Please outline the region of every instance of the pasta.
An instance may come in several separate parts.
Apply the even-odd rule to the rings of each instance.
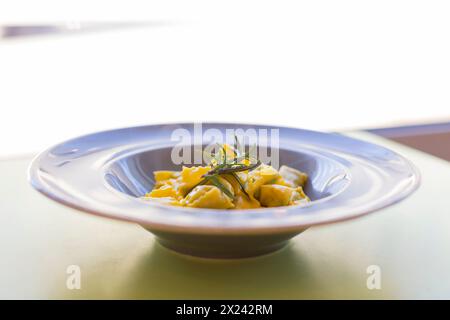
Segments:
[[[182,167],[182,171],[154,171],[155,187],[143,197],[147,199],[170,205],[198,208],[229,209],[249,209],[269,207],[289,206],[311,201],[303,190],[308,178],[307,174],[296,169],[286,166],[282,166],[277,170],[271,166],[245,156],[240,156],[237,151],[228,145],[223,145],[219,154],[214,156],[209,165],[205,166]]]

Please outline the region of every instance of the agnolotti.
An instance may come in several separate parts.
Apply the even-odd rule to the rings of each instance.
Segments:
[[[267,207],[276,207],[296,205],[310,201],[303,189],[308,179],[308,174],[284,165],[278,170],[269,165],[263,164],[259,161],[239,154],[234,148],[228,145],[223,145],[218,154],[212,155],[210,164],[203,166],[183,167],[181,171],[157,171],[153,172],[155,180],[154,188],[143,197],[146,199],[170,205],[198,208],[227,209],[251,209]]]

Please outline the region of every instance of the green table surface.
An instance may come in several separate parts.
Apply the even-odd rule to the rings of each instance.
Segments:
[[[311,228],[292,240],[287,247],[275,253],[257,258],[238,260],[208,260],[179,255],[159,246],[152,235],[137,225],[84,214],[55,203],[33,190],[27,182],[26,172],[31,156],[0,161],[0,298],[76,299],[84,298],[215,299],[278,299],[327,298],[336,299],[359,298],[365,299],[380,298],[450,298],[450,163],[421,152],[364,132],[351,132],[351,136],[378,143],[397,151],[413,161],[422,172],[422,185],[418,191],[399,204],[359,219],[335,224]],[[79,265],[81,272],[81,289],[69,290],[66,285],[68,265]],[[369,265],[378,265],[381,271],[381,289],[368,290],[366,283]]]

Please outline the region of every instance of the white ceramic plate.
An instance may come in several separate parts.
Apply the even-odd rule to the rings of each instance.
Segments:
[[[242,124],[203,123],[203,130],[216,129],[223,132],[227,129],[279,129],[279,143],[280,163],[308,172],[310,178],[305,190],[313,201],[305,206],[298,206],[244,210],[231,210],[198,209],[167,206],[148,202],[138,198],[153,188],[153,170],[180,169],[170,161],[170,153],[176,142],[171,140],[171,135],[175,129],[184,128],[195,137],[194,123],[183,123],[137,127],[101,132],[73,139],[59,144],[43,152],[34,159],[29,170],[30,183],[39,191],[56,201],[86,212],[111,218],[136,222],[155,234],[163,245],[183,253],[202,256],[223,258],[252,256],[272,251],[283,246],[287,240],[313,225],[324,224],[355,218],[391,205],[407,197],[419,186],[419,172],[409,161],[398,154],[383,147],[340,135],[290,128]]]

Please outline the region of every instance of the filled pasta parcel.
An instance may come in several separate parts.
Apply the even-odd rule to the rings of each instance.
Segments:
[[[155,181],[153,189],[144,196],[145,199],[170,205],[197,208],[226,209],[249,209],[269,207],[277,207],[297,205],[311,201],[303,190],[308,179],[308,174],[284,165],[278,170],[244,153],[240,153],[237,149],[225,143],[218,148],[218,152],[210,155],[210,164],[203,166],[182,167],[181,171],[153,171]]]

